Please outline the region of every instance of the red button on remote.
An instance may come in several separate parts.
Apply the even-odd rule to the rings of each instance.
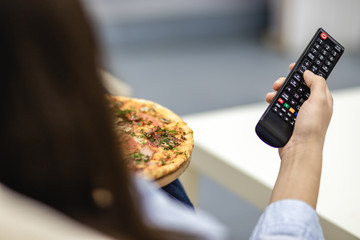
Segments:
[[[278,102],[281,104],[285,103],[284,102],[284,100],[280,98],[279,97]]]
[[[320,34],[320,37],[324,40],[328,39],[327,38],[327,34],[324,32]]]

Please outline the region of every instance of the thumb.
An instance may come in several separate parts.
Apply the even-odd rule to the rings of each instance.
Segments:
[[[312,92],[317,90],[317,88],[325,87],[323,86],[326,85],[326,82],[324,78],[320,76],[315,74],[312,72],[308,70],[307,69],[304,73],[304,78],[305,82],[310,89],[311,91]]]

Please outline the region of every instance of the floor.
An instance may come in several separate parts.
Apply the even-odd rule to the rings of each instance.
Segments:
[[[264,43],[262,40],[241,38],[237,36],[228,36],[228,37],[171,41],[151,43],[116,45],[117,44],[107,45],[105,58],[106,68],[116,76],[129,84],[133,90],[133,96],[153,100],[171,109],[181,116],[194,113],[263,101],[266,92],[271,91],[271,87],[274,80],[281,76],[287,76],[289,63],[296,61],[297,56],[289,56]],[[205,176],[202,176],[200,187],[200,207],[214,215],[230,228],[231,234],[231,239],[247,239],[261,212]],[[343,88],[349,88],[360,85],[360,55],[346,52],[329,78],[328,83],[331,90]]]

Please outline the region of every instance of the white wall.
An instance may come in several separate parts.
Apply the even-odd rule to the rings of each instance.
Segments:
[[[248,0],[244,1],[240,0],[195,0],[197,1],[189,0],[182,0],[180,1],[174,0],[101,0],[103,1],[96,0],[84,0],[97,15],[101,17],[101,20],[108,23],[114,22],[135,22],[152,20],[157,19],[182,17],[215,14],[215,15],[222,14],[237,13],[239,9],[248,5],[252,5],[257,2],[263,2],[263,0],[252,1]]]
[[[317,29],[322,27],[343,45],[348,53],[355,52],[360,52],[360,0],[275,0],[271,0],[272,6],[272,20],[273,26],[270,28],[273,34],[279,34],[278,39],[281,47],[292,54],[301,52]]]
[[[205,38],[217,37],[227,35],[242,35],[248,37],[257,34],[264,28],[267,19],[266,4],[266,0],[180,0],[100,0],[83,0],[89,11],[90,15],[94,20],[98,27],[99,35],[107,37],[106,43],[123,43],[150,42],[160,40],[168,40],[192,38]]]

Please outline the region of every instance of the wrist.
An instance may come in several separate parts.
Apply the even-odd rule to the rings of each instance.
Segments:
[[[318,141],[315,142],[309,141],[308,142],[299,144],[287,145],[283,148],[279,150],[281,159],[281,164],[278,178],[273,191],[271,199],[271,202],[283,199],[297,199],[309,203],[314,209],[316,205],[320,181],[322,165],[322,146],[318,144]]]
[[[293,161],[294,161],[298,160],[303,162],[312,159],[317,159],[321,158],[322,160],[322,155],[324,143],[323,141],[319,141],[319,139],[312,138],[308,138],[307,141],[298,141],[294,138],[295,139],[291,139],[289,143],[279,150],[279,154],[282,162]]]
[[[280,171],[286,172],[293,173],[299,177],[303,175],[307,175],[309,177],[313,176],[316,178],[320,177],[322,166],[322,147],[314,143],[308,143],[304,144],[301,144],[284,149],[280,154],[281,162]]]

